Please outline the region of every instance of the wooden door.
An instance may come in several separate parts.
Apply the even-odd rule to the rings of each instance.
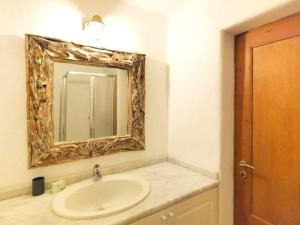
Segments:
[[[235,225],[300,225],[300,13],[293,15],[250,31],[236,37],[236,56],[235,121]]]

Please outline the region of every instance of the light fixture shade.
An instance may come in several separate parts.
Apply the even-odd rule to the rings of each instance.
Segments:
[[[97,22],[104,24],[104,23],[101,16],[97,15],[95,15],[92,17],[92,21]]]
[[[101,16],[97,15],[94,15],[91,21],[88,21],[85,26],[85,31],[87,34],[87,35],[96,40],[100,40],[102,36],[103,32],[104,24],[102,20]]]

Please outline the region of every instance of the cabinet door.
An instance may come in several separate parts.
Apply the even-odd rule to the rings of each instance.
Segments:
[[[167,225],[167,218],[165,214],[165,210],[164,210],[157,213],[142,219],[134,223],[130,224],[131,225]]]
[[[217,197],[218,195],[217,188],[210,190],[176,205],[166,210],[168,225],[217,225],[217,218],[218,220],[217,211]]]

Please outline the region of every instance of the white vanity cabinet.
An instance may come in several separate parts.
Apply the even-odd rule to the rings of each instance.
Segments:
[[[217,225],[218,212],[218,208],[217,203],[218,194],[217,187],[213,189],[209,190],[175,205],[138,221],[130,225]]]
[[[144,218],[130,225],[167,225],[167,216],[164,214],[166,213],[165,210],[159,212]]]

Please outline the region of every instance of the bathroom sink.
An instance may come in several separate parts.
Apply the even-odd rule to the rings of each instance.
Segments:
[[[110,176],[103,177],[103,179],[98,181],[88,180],[69,186],[68,188],[56,195],[52,202],[52,208],[55,214],[59,216],[71,219],[90,219],[108,216],[116,214],[128,209],[136,205],[145,199],[150,191],[150,184],[141,178],[130,176],[112,175]]]

